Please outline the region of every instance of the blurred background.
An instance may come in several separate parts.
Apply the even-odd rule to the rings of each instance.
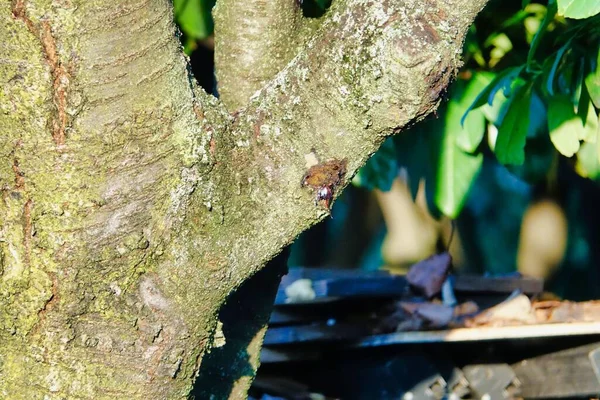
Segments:
[[[562,1],[492,0],[472,26],[464,46],[464,64],[456,80],[447,90],[444,101],[435,115],[389,139],[359,172],[334,205],[331,218],[302,234],[292,246],[288,264],[292,266],[341,268],[371,270],[386,269],[395,273],[405,273],[410,265],[436,253],[449,250],[456,273],[497,274],[516,273],[546,279],[546,289],[565,299],[582,300],[600,297],[600,162],[600,134],[598,119],[600,104],[600,2],[573,1],[569,10],[561,10]],[[175,16],[180,28],[182,45],[190,58],[195,76],[207,92],[218,95],[213,62],[213,24],[210,11],[215,0],[174,0]],[[304,0],[302,7],[306,17],[318,17],[327,11],[330,0]]]

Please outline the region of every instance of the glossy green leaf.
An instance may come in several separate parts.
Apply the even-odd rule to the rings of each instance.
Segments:
[[[352,183],[359,187],[363,187],[370,190],[377,188],[383,191],[389,191],[393,181],[398,175],[398,167],[396,159],[397,155],[395,149],[392,139],[390,138],[385,141],[380,148],[367,162],[358,172],[353,179]]]
[[[474,153],[481,142],[485,132],[485,118],[481,109],[471,110],[461,125],[462,117],[477,96],[491,81],[494,75],[491,73],[482,72],[480,73],[473,73],[472,78],[467,82],[458,80],[450,89],[450,100],[447,107],[446,123],[456,127],[457,131],[456,138],[456,143],[458,147],[467,152]]]
[[[510,99],[505,96],[502,91],[498,91],[495,96],[493,100],[491,105],[485,104],[481,109],[487,121],[496,126],[500,125],[502,121],[510,103]]]
[[[514,96],[508,107],[507,111],[498,130],[498,135],[494,149],[497,158],[500,163],[505,164],[521,165],[524,161],[524,148],[529,127],[530,105],[532,93],[531,84],[523,85],[516,89]]]
[[[556,96],[549,99],[548,110],[548,127],[551,140],[558,151],[566,157],[572,157],[580,148],[579,137],[583,128],[582,121],[575,112],[572,104],[568,98],[564,96]]]
[[[575,167],[576,172],[580,175],[584,177],[596,180],[600,178],[600,164],[597,149],[595,144],[589,143],[583,143],[577,153],[577,161]]]
[[[585,60],[581,57],[574,62],[571,86],[568,92],[571,94],[571,101],[575,108],[578,109],[579,103],[584,85]]]
[[[550,96],[554,96],[554,90],[555,78],[558,67],[566,51],[570,49],[571,45],[571,40],[568,40],[557,52],[549,72],[546,84],[546,89]]]
[[[211,10],[216,0],[173,0],[175,18],[185,35],[197,39],[203,39],[211,35],[213,31],[213,23],[211,14]]]
[[[582,128],[580,132],[579,139],[591,143],[595,143],[597,139],[598,125],[598,117],[594,108],[591,102],[587,108],[587,114],[583,122]],[[578,115],[580,118],[582,116]]]
[[[511,39],[504,33],[498,33],[491,39],[490,44],[493,47],[490,51],[490,65],[494,66],[509,52],[513,49],[513,45]]]
[[[434,166],[436,166],[433,182],[433,191],[435,206],[447,216],[453,218],[457,217],[464,205],[471,187],[481,167],[483,160],[483,153],[473,155],[463,151],[457,144],[457,136],[461,129],[460,120],[456,114],[452,115],[450,107],[442,107],[439,120],[432,121],[427,127],[430,131],[429,142]]]
[[[595,51],[588,55],[588,69],[587,75],[584,80],[588,93],[596,108],[600,108],[600,41],[595,47]]]
[[[498,91],[502,89],[506,97],[510,92],[510,88],[513,82],[519,75],[525,67],[521,66],[519,67],[514,67],[508,68],[497,74],[494,78],[478,95],[462,117],[461,124],[463,124],[469,112],[482,106],[485,104],[492,105]]]
[[[556,151],[547,134],[542,136],[538,136],[527,140],[525,148],[525,162],[521,165],[507,165],[506,167],[510,172],[524,181],[534,185],[546,181],[549,172],[552,166]],[[546,123],[545,119],[544,124]]]
[[[456,218],[464,206],[469,191],[477,175],[481,168],[483,160],[483,154],[472,155],[463,151],[456,145],[454,136],[447,129],[441,144],[441,146],[436,181],[435,202],[438,208],[447,216],[451,218]]]
[[[457,137],[462,129],[460,122],[460,113],[452,113],[450,104],[444,104],[438,111],[438,118],[431,118],[415,126],[408,132],[398,135],[394,138],[398,156],[398,166],[407,168],[409,176],[409,182],[414,199],[420,178],[425,178],[426,182],[425,188],[429,209],[435,216],[439,208],[444,215],[454,218],[460,213],[466,201],[470,189],[481,167],[483,160],[483,154],[472,155],[462,150],[457,144]],[[461,88],[453,88],[454,92]]]
[[[597,128],[597,133],[596,146],[598,159],[600,160],[600,113],[598,113]]]
[[[600,1],[596,0],[557,0],[558,8],[558,13],[563,16],[567,18],[579,19],[583,19],[588,18],[600,13]]]
[[[590,98],[589,93],[586,88],[585,84],[583,84],[579,99],[577,103],[577,113],[580,117],[584,123],[585,126],[588,114],[588,109],[590,106],[593,107],[593,102],[592,104]]]
[[[551,23],[555,16],[557,11],[557,6],[555,0],[549,0],[545,16],[540,26],[531,43],[527,58],[527,70],[530,71],[533,65],[535,59],[535,55],[540,43],[543,36],[546,31],[549,24]]]

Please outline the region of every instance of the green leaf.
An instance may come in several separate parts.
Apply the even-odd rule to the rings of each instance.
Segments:
[[[441,146],[436,181],[435,202],[438,208],[447,216],[451,218],[456,218],[464,206],[469,191],[483,163],[483,154],[472,155],[462,151],[455,143],[455,138],[449,129],[446,129]]]
[[[499,33],[490,38],[490,45],[494,47],[489,52],[490,58],[490,65],[493,66],[497,64],[505,55],[513,49],[513,45],[511,39],[504,33]]]
[[[588,54],[588,64],[589,70],[584,80],[588,93],[594,104],[596,108],[600,108],[600,42],[595,47],[595,53]]]
[[[492,105],[486,104],[481,108],[482,112],[487,120],[492,124],[496,126],[500,125],[502,121],[510,103],[510,99],[505,96],[502,91],[498,91],[492,102]]]
[[[509,171],[524,181],[533,184],[541,183],[546,181],[551,168],[556,154],[556,150],[550,140],[548,134],[527,140],[525,148],[525,160],[523,164],[518,166],[510,165],[506,166]],[[543,131],[548,132],[545,126]],[[545,119],[543,124],[546,125]],[[531,116],[534,116],[532,111]]]
[[[488,72],[482,72],[478,73],[474,72],[471,79],[467,82],[459,80],[450,88],[450,100],[447,108],[446,123],[456,127],[457,131],[456,138],[456,143],[459,148],[469,153],[474,153],[482,140],[485,132],[485,118],[481,109],[473,110],[469,113],[461,125],[462,117],[477,96],[491,81],[494,75]]]
[[[211,13],[212,7],[214,6],[215,0],[173,0],[175,18],[185,35],[189,36],[195,39],[203,39],[211,35],[213,31],[213,23]]]
[[[597,133],[596,146],[598,159],[600,160],[600,114],[599,112],[597,123]]]
[[[450,107],[442,107],[440,119],[431,122],[426,128],[430,130],[429,143],[432,153],[433,165],[437,167],[432,178],[427,181],[429,188],[433,187],[433,196],[436,207],[449,217],[456,218],[464,206],[470,189],[482,165],[483,159],[483,153],[473,155],[463,151],[457,144],[457,136],[461,130],[459,114],[452,113]]]
[[[583,125],[579,137],[579,139],[589,143],[595,143],[597,139],[598,125],[598,118],[595,111],[594,107],[590,102],[587,108],[587,113],[586,117],[583,121]],[[580,115],[577,116],[581,117]]]
[[[543,36],[546,31],[548,26],[554,18],[557,12],[557,6],[555,0],[549,0],[546,13],[540,27],[534,37],[531,43],[530,49],[528,53],[527,60],[527,71],[530,72],[532,68],[535,57],[535,54]]]
[[[600,178],[600,164],[598,155],[596,145],[591,143],[583,143],[577,153],[577,161],[575,167],[575,171],[581,176],[595,180]]]
[[[546,88],[550,96],[554,96],[554,84],[556,72],[564,54],[571,46],[571,40],[568,40],[557,52],[552,66],[549,72],[547,81]]]
[[[524,161],[524,149],[530,121],[530,107],[532,92],[531,84],[527,84],[521,86],[517,89],[499,128],[494,151],[499,162],[503,164],[508,164],[521,165]]]
[[[600,2],[597,0],[557,0],[558,8],[558,13],[563,16],[567,18],[579,19],[583,19],[588,18],[600,13]]]
[[[376,188],[385,191],[389,191],[392,185],[393,181],[398,175],[398,167],[396,159],[396,151],[392,139],[390,138],[384,142],[380,148],[367,162],[358,172],[351,182],[357,186],[372,190]]]
[[[517,78],[522,71],[524,67],[520,66],[521,67],[514,67],[508,68],[500,72],[477,96],[462,117],[461,124],[463,124],[469,112],[482,106],[487,103],[491,106],[492,105],[497,92],[502,88],[505,96],[508,96],[512,82]]]
[[[579,137],[583,128],[582,121],[575,112],[572,104],[568,98],[564,96],[556,96],[549,99],[548,112],[548,127],[551,140],[558,151],[566,157],[572,157],[580,148]]]

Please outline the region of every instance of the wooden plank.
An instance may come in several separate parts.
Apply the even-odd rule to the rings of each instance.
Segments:
[[[310,286],[314,293],[313,301],[316,300],[335,299],[343,297],[381,297],[400,296],[406,292],[408,285],[406,279],[402,276],[376,276],[372,277],[347,277],[319,280],[310,282]],[[292,282],[290,282],[286,285],[282,285],[278,290],[275,301],[275,305],[281,305],[285,304],[296,303],[296,301],[291,301],[286,293],[286,289]]]
[[[366,271],[354,269],[328,268],[317,268],[295,267],[291,267],[286,275],[282,277],[282,285],[284,286],[298,279],[308,279],[315,280],[334,279],[347,277],[360,278],[367,278],[381,276],[390,276],[389,272],[384,270],[370,271]]]
[[[367,271],[335,269],[299,268],[290,268],[289,273],[283,277],[275,301],[275,305],[281,305],[299,302],[294,299],[290,300],[286,294],[286,289],[300,279],[304,279],[315,295],[305,303],[321,302],[344,297],[399,297],[407,293],[408,284],[404,276],[390,274],[386,271]],[[543,280],[528,278],[467,276],[452,276],[454,290],[458,293],[510,293],[517,289],[526,294],[535,294],[543,291]]]
[[[521,383],[520,395],[527,399],[548,398],[557,398],[589,396],[597,396],[600,392],[600,381],[595,373],[593,364],[590,358],[590,352],[600,348],[600,342],[588,345],[553,353],[525,360],[511,366]]]
[[[430,343],[513,340],[532,338],[546,338],[571,335],[600,335],[600,322],[595,323],[568,323],[499,327],[462,328],[449,330],[405,332],[367,336],[368,330],[361,326],[346,324],[339,324],[331,326],[319,325],[271,328],[267,330],[264,342],[265,346],[330,341],[341,341],[356,340],[349,346],[354,347],[371,347],[401,344]]]
[[[453,287],[456,292],[476,292],[499,293],[510,293],[515,290],[519,290],[523,293],[531,295],[543,292],[543,280],[525,277],[518,278],[510,277],[489,277],[460,275],[453,277]]]
[[[266,346],[320,342],[345,341],[352,339],[355,340],[368,334],[367,329],[361,326],[345,324],[338,324],[333,326],[321,325],[298,326],[292,327],[283,327],[269,328],[266,332],[263,345]]]
[[[463,328],[449,330],[435,331],[400,332],[388,334],[370,336],[359,340],[350,346],[354,347],[370,347],[401,344],[459,342],[503,340],[516,340],[530,338],[546,338],[573,335],[600,335],[600,322],[572,323],[542,324],[519,326]]]

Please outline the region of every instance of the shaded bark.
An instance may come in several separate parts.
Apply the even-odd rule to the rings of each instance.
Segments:
[[[255,9],[266,22],[261,36],[249,29],[241,33],[224,28],[235,25],[240,1],[220,0],[216,27],[222,31],[221,44],[266,36],[251,52],[249,68],[236,75],[234,65],[245,64],[245,57],[221,58],[225,103],[233,112],[197,88],[175,34],[170,3],[166,0],[122,1],[67,1],[17,0],[0,4],[0,37],[9,38],[0,49],[0,190],[0,393],[6,398],[158,398],[186,398],[208,352],[217,344],[219,311],[230,295],[305,229],[329,215],[326,209],[314,202],[315,192],[300,183],[311,163],[333,159],[347,160],[347,171],[335,196],[386,137],[436,109],[441,93],[457,70],[464,34],[485,0],[441,2],[401,1],[337,1],[320,20],[305,25],[296,9],[279,15],[266,6]],[[237,95],[224,89],[246,80],[253,82]],[[240,398],[250,379],[232,390],[231,398]],[[291,39],[281,33],[295,30],[299,22],[302,33]],[[261,340],[253,343],[255,355]]]

